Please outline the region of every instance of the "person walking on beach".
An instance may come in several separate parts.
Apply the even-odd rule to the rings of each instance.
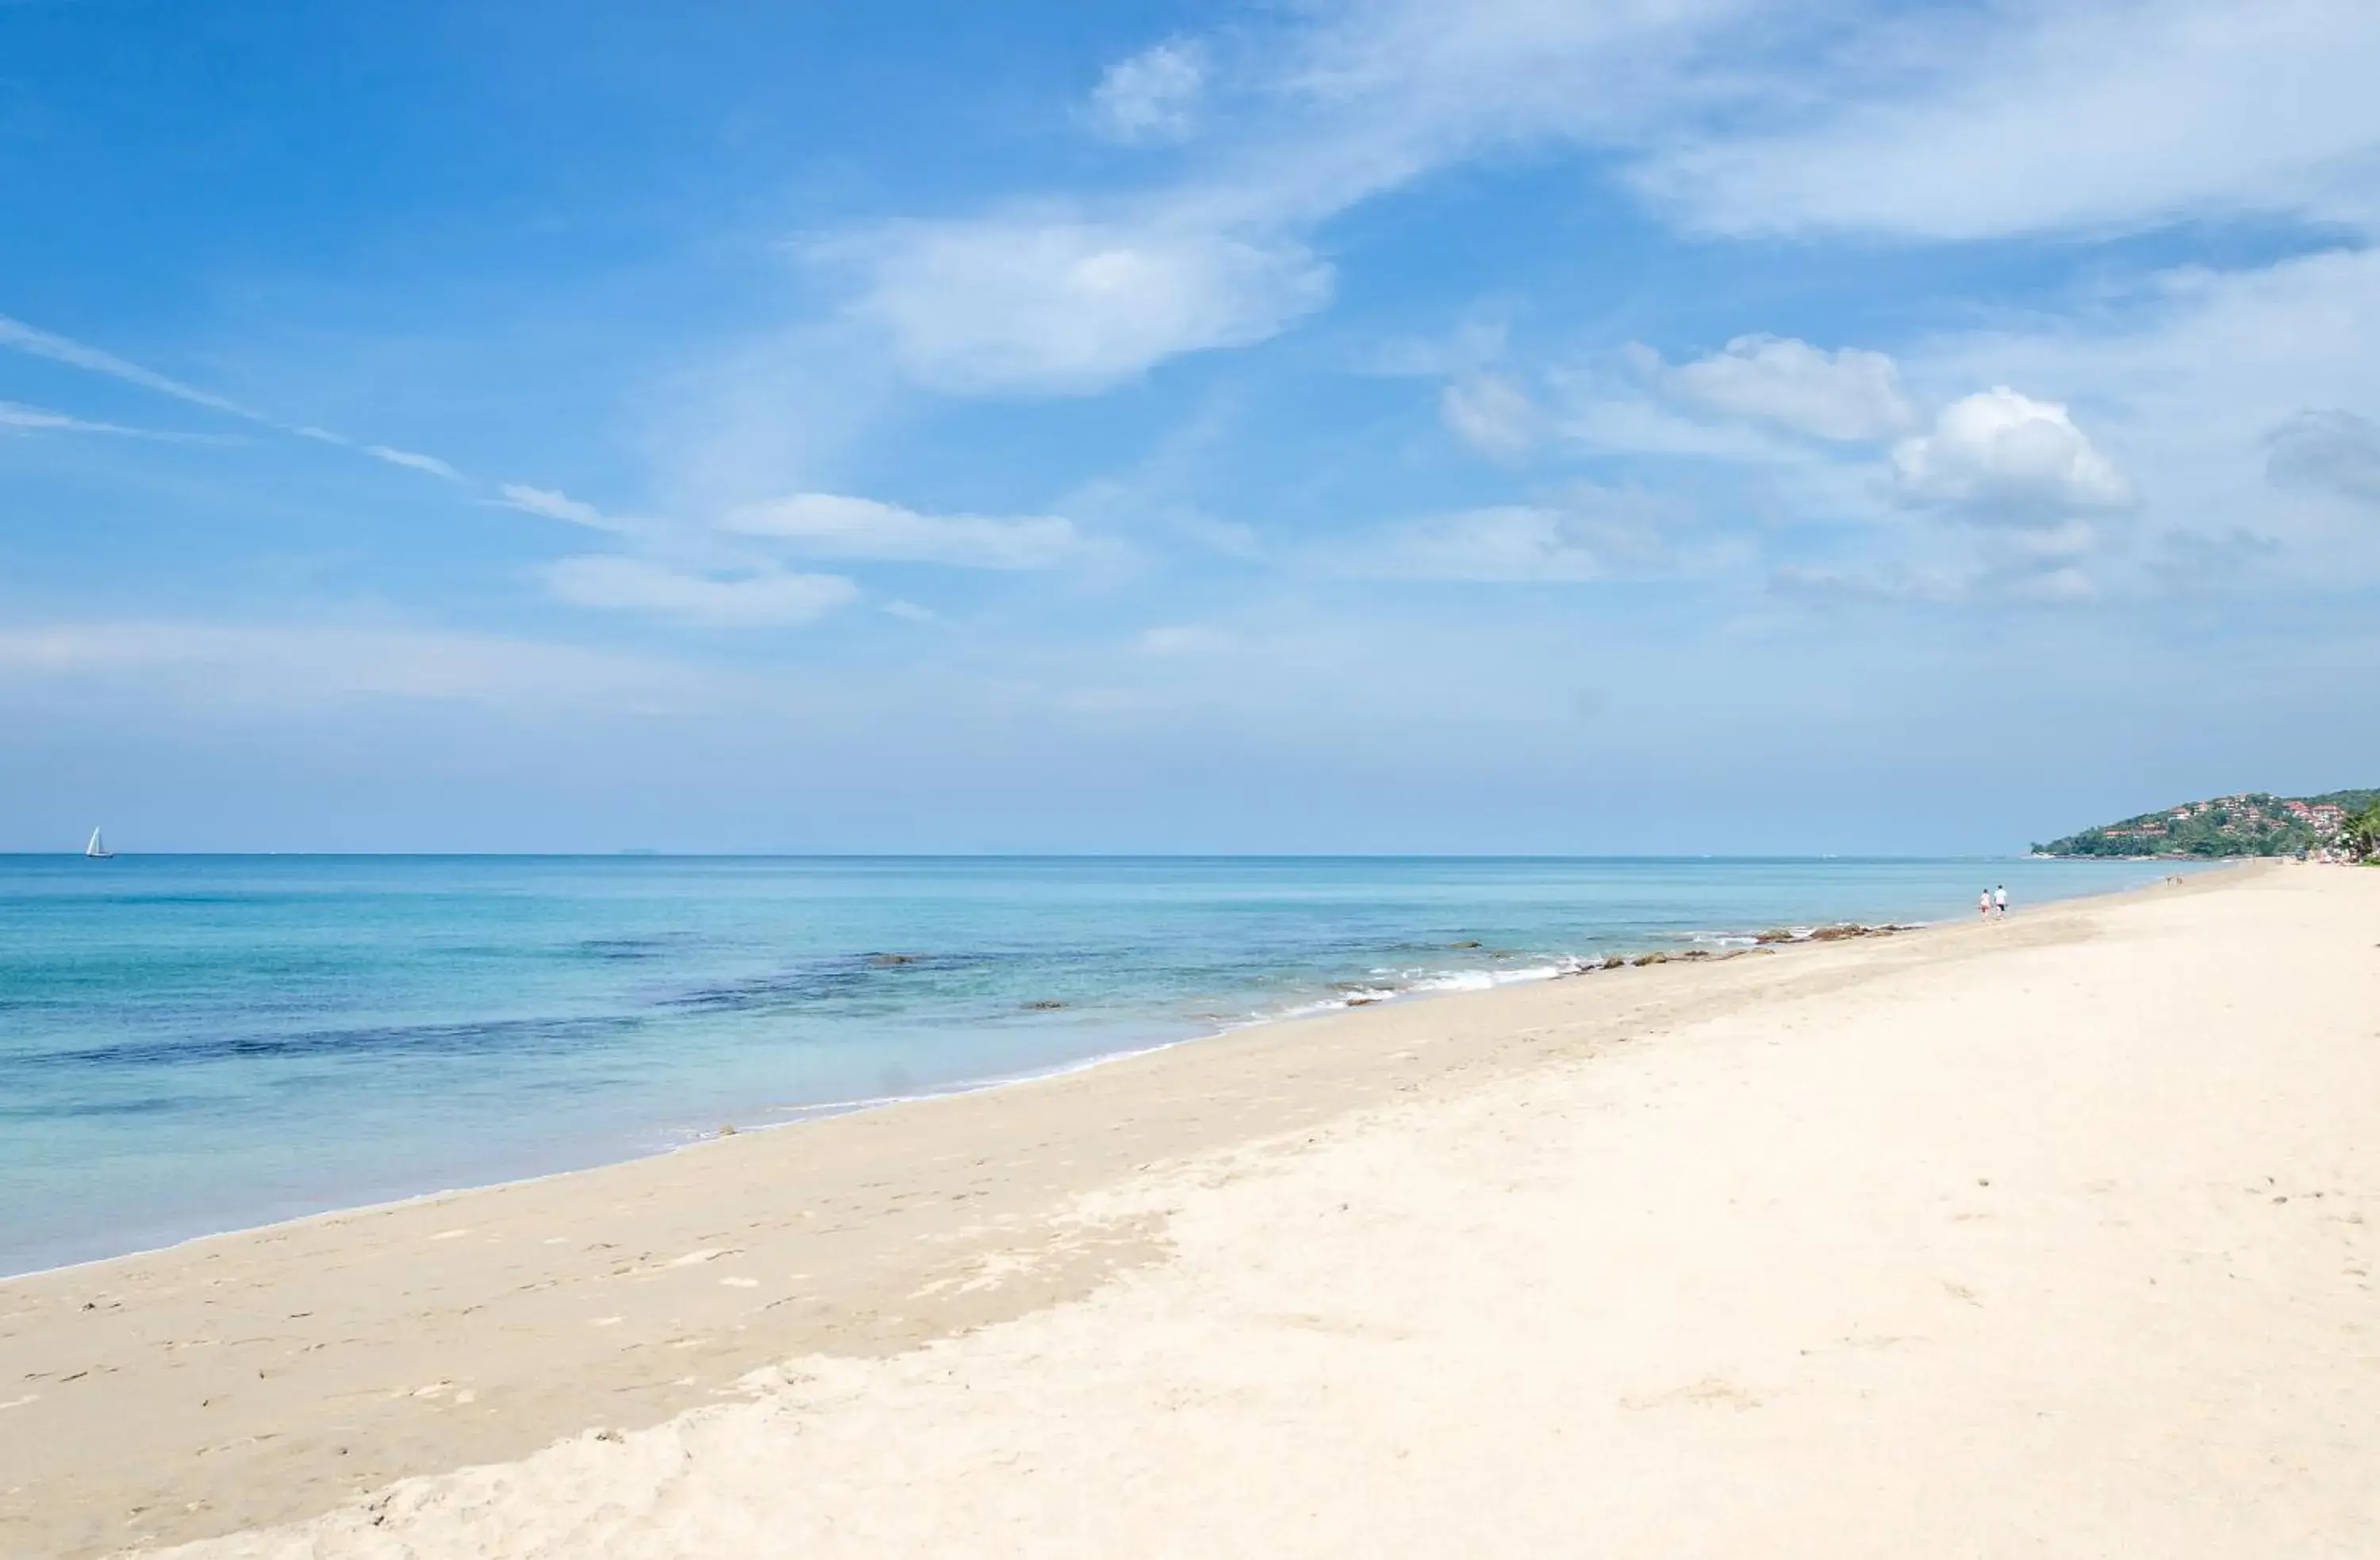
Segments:
[[[1978,900],[1979,919],[1989,920],[1993,912],[1992,895],[1988,889],[1979,894]]]
[[[2008,911],[2008,892],[2003,884],[1994,890],[1994,898],[1997,915],[2003,919]]]

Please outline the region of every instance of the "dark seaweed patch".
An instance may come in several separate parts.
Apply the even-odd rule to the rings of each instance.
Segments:
[[[638,1027],[637,1018],[528,1018],[461,1023],[328,1029],[283,1034],[244,1034],[133,1041],[21,1058],[0,1065],[0,1078],[11,1071],[46,1071],[79,1067],[134,1067],[266,1059],[348,1059],[377,1055],[436,1055],[568,1046],[606,1038]]]
[[[681,1011],[706,1013],[753,1012],[851,999],[867,993],[871,983],[868,972],[857,969],[793,971],[702,986],[662,999],[662,1005]]]
[[[992,962],[982,956],[868,954],[743,979],[703,985],[660,999],[660,1005],[686,1013],[749,1013],[853,1002],[880,1003],[910,982],[965,972]]]
[[[608,962],[626,962],[646,960],[661,957],[668,945],[662,939],[637,937],[587,939],[576,945],[573,950],[579,957]]]
[[[102,1118],[171,1115],[189,1109],[195,1103],[189,1097],[164,1095],[110,1101],[63,1102],[32,1105],[0,1105],[0,1121],[39,1122],[68,1118]]]

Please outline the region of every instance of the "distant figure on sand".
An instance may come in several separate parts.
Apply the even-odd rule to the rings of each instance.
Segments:
[[[1991,891],[1985,890],[1979,894],[1978,902],[1979,918],[1988,920],[1992,914],[1993,907]]]
[[[2003,884],[1994,890],[1994,898],[1997,914],[2004,918],[2008,911],[2008,892]]]

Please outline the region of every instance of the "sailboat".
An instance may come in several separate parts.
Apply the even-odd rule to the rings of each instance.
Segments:
[[[115,853],[105,847],[100,830],[95,827],[87,845],[84,854],[90,859],[111,859]]]

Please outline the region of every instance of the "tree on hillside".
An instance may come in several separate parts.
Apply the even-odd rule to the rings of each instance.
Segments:
[[[2343,826],[2340,838],[2342,846],[2354,859],[2364,860],[2380,854],[2380,802],[2374,802],[2360,812],[2350,817]]]

